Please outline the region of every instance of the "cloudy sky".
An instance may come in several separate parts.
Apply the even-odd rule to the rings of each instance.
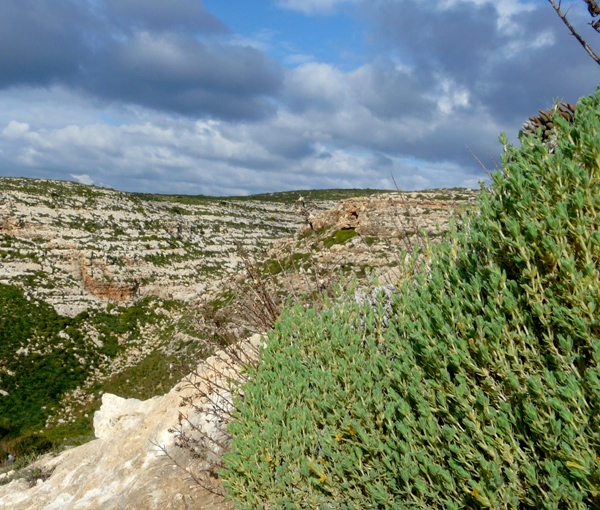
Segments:
[[[491,169],[500,152],[497,135],[503,130],[513,142],[523,121],[558,98],[572,102],[593,92],[600,81],[600,68],[581,48],[545,0],[0,0],[0,176],[19,176],[81,181],[128,191],[224,195],[311,188],[392,188],[391,173],[403,190],[458,186],[475,187],[486,175],[467,149],[466,145]],[[598,51],[600,37],[587,24],[590,20],[584,2],[564,0],[571,21]]]

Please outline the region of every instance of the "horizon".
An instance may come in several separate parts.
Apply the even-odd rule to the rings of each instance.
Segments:
[[[230,198],[250,198],[255,196],[268,195],[274,195],[290,193],[304,193],[334,191],[367,191],[397,193],[430,192],[441,190],[451,190],[456,189],[475,190],[478,188],[456,187],[415,189],[413,190],[372,188],[367,187],[361,188],[356,187],[346,188],[327,188],[295,189],[261,192],[244,195],[215,195],[174,193],[146,192],[126,190],[114,188],[97,184],[88,184],[80,182],[76,180],[13,176],[0,176],[0,181],[3,179],[21,179],[41,181],[73,184],[98,188],[121,193],[144,195],[155,195],[167,197],[171,196],[176,197]]]
[[[289,189],[274,191],[263,191],[246,195],[207,195],[200,193],[193,194],[185,193],[179,193],[136,191],[113,188],[99,184],[88,184],[71,179],[52,179],[44,177],[25,177],[10,175],[0,175],[0,181],[3,179],[24,179],[28,180],[75,184],[82,186],[88,186],[113,191],[120,193],[126,193],[140,195],[155,195],[167,197],[193,197],[216,198],[251,198],[255,196],[266,195],[279,195],[287,193],[310,193],[314,191],[373,191],[385,193],[406,193],[431,192],[441,190],[456,190],[460,189],[471,190],[477,190],[481,188],[470,188],[462,186],[435,188],[414,189],[410,190],[393,188],[359,188],[355,187],[351,188],[323,188]]]

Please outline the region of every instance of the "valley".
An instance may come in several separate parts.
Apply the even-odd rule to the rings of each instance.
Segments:
[[[328,276],[343,273],[365,277],[372,271],[384,281],[393,282],[401,250],[409,250],[423,234],[435,243],[441,238],[455,209],[472,203],[477,192],[463,189],[397,193],[368,190],[328,190],[273,193],[246,197],[166,196],[129,193],[69,182],[0,178],[0,460],[10,452],[22,454],[84,442],[92,438],[92,418],[104,392],[143,399],[166,393],[181,376],[181,371],[209,355],[214,347],[206,314],[207,306],[219,322],[226,322],[238,314],[240,288],[248,281],[247,260],[257,261],[255,268],[284,295],[304,287],[307,281],[323,282]],[[239,335],[249,331],[242,320]]]

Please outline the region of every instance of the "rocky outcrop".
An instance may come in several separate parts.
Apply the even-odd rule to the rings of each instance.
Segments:
[[[139,282],[124,282],[120,280],[119,276],[112,273],[108,265],[102,262],[88,259],[84,259],[80,264],[81,277],[84,289],[96,297],[104,300],[119,301],[130,301],[138,294],[139,288]]]
[[[42,459],[29,468],[39,473],[39,480],[15,479],[0,487],[0,510],[182,510],[186,509],[223,510],[233,508],[223,498],[199,485],[193,479],[203,477],[201,472],[206,466],[186,450],[175,446],[176,435],[171,431],[182,428],[189,436],[200,437],[192,429],[192,425],[217,442],[223,441],[226,423],[213,412],[213,403],[231,398],[227,392],[228,378],[235,378],[237,373],[235,366],[239,358],[226,351],[221,351],[205,361],[197,370],[197,374],[185,379],[166,395],[147,400],[125,399],[109,394],[103,395],[102,406],[93,419],[97,439],[86,444],[66,451],[55,457]],[[260,336],[256,335],[237,346],[237,353],[243,352],[249,358],[253,357],[262,341]],[[181,407],[182,399],[192,399],[197,412],[188,407]],[[218,480],[207,481],[219,492]],[[42,474],[52,472],[47,480]],[[164,454],[163,449],[169,454],[170,458]]]
[[[311,226],[305,226],[299,231],[300,236],[312,230],[334,230],[352,229],[362,236],[367,237],[387,238],[396,237],[420,229],[432,232],[437,226],[443,231],[447,230],[449,220],[455,210],[462,205],[467,205],[475,199],[477,192],[469,190],[436,190],[432,191],[393,193],[368,197],[345,199],[331,209],[310,217]]]
[[[294,237],[275,242],[268,255],[277,262],[274,267],[292,260],[312,260],[311,264],[294,264],[302,271],[312,271],[310,265],[316,262],[318,271],[324,274],[350,270],[359,275],[366,270],[372,271],[384,283],[393,283],[397,280],[400,257],[403,250],[410,252],[427,237],[434,244],[440,241],[449,227],[450,221],[460,209],[472,207],[478,191],[461,189],[441,189],[429,191],[391,193],[343,200],[330,209],[309,216],[307,225],[301,228]],[[288,286],[292,288],[299,285],[305,277],[291,274]]]

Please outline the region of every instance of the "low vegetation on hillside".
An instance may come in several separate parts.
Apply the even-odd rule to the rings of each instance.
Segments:
[[[554,143],[550,146],[534,136],[521,139],[521,148],[506,146],[502,172],[494,173],[492,187],[481,194],[475,212],[466,214],[448,243],[440,245],[422,272],[402,282],[391,297],[383,291],[370,299],[357,300],[353,292],[336,294],[320,311],[299,307],[285,310],[268,339],[260,364],[250,372],[229,428],[234,437],[222,474],[229,495],[240,509],[277,508],[379,509],[418,508],[600,508],[600,325],[598,315],[600,295],[600,91],[579,101],[572,125],[557,115]]]
[[[47,450],[68,440],[70,444],[87,440],[93,437],[92,418],[103,392],[119,393],[123,396],[145,399],[167,391],[177,380],[179,373],[167,370],[176,357],[165,351],[169,343],[181,358],[185,350],[185,345],[173,346],[172,336],[177,327],[169,315],[182,307],[181,303],[147,297],[128,307],[109,305],[104,310],[96,309],[83,312],[74,317],[61,316],[51,306],[16,286],[0,285],[0,387],[3,393],[0,397],[0,461],[10,453],[16,457]],[[123,356],[132,347],[142,351],[137,359],[133,359],[127,364]],[[194,346],[194,356],[202,354],[196,352],[201,344],[196,342]],[[147,344],[150,336],[153,344],[149,350]],[[65,406],[65,396],[71,396]]]

